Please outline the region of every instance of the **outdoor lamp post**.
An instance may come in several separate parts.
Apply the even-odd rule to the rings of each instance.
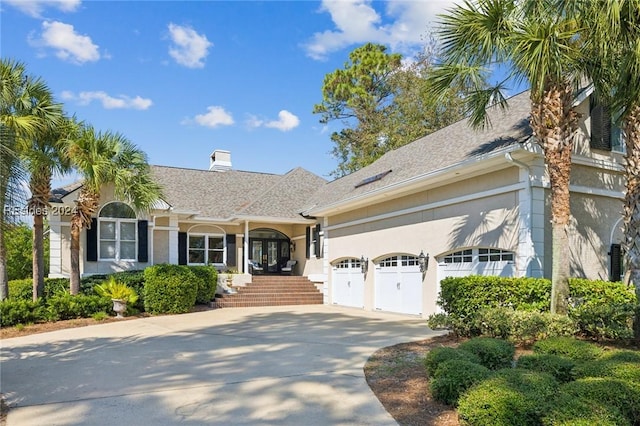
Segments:
[[[421,251],[418,257],[418,262],[420,270],[420,272],[424,273],[427,271],[429,262],[429,255],[427,252],[426,256],[422,250]]]
[[[368,269],[368,258],[366,258],[363,256],[362,255],[360,260],[361,262],[361,270],[363,274],[366,274]]]

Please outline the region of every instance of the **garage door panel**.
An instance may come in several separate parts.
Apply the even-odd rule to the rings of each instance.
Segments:
[[[355,266],[344,268],[334,268],[332,276],[332,303],[337,305],[353,307],[364,307],[364,277],[360,268]]]
[[[386,266],[377,266],[375,276],[375,308],[379,310],[407,314],[418,315],[422,313],[422,275],[417,265],[402,266],[402,261],[399,256],[394,262],[392,258],[385,259],[381,264]]]

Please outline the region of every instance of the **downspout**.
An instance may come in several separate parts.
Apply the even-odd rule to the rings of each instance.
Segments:
[[[531,271],[531,263],[535,257],[535,250],[532,237],[533,225],[533,186],[531,181],[532,175],[530,166],[525,163],[513,158],[511,152],[505,152],[505,158],[509,163],[513,164],[527,172],[527,186],[529,194],[529,199],[528,214],[529,218],[528,225],[528,231],[527,244],[528,246],[526,255],[527,261],[527,269],[524,270],[526,276],[527,270]]]

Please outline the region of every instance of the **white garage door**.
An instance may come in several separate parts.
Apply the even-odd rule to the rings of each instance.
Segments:
[[[473,248],[455,252],[442,257],[438,263],[438,282],[447,277],[462,277],[470,275],[498,276],[507,277],[513,276],[515,272],[515,263],[514,265],[515,253],[499,249],[483,248]]]
[[[420,315],[422,312],[422,274],[420,271],[417,257],[403,255],[389,257],[376,264],[375,283],[375,309],[385,311],[407,314]]]
[[[364,308],[364,275],[361,270],[361,264],[360,259],[353,258],[343,260],[334,264],[332,268],[332,303],[338,305]]]

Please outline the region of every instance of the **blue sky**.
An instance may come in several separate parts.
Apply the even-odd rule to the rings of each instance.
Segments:
[[[324,75],[344,65],[350,51],[368,41],[384,44],[408,57],[421,48],[437,14],[452,6],[453,0],[372,2],[363,0],[312,1],[48,1],[3,0],[1,4],[0,56],[24,61],[30,74],[42,77],[69,114],[91,123],[96,129],[120,132],[146,152],[152,164],[201,169],[209,168],[209,154],[215,149],[230,150],[234,169],[281,174],[299,166],[326,178],[338,164],[331,154],[330,132],[341,129],[340,122],[321,126],[318,115],[311,114],[313,105],[320,102]]]

